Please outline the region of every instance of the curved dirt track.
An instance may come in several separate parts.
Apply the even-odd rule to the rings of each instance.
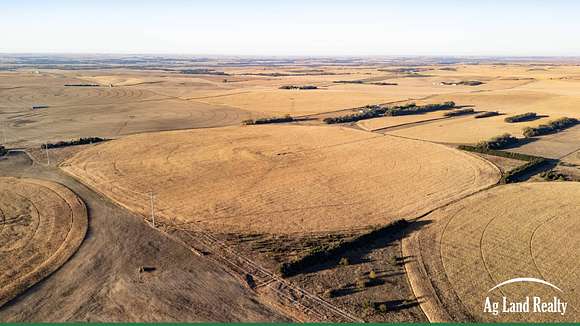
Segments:
[[[73,192],[61,185],[51,182],[32,179],[0,178],[0,259],[2,263],[0,267],[0,307],[4,304],[52,273],[68,260],[78,248],[84,239],[88,224],[86,206]]]
[[[580,315],[580,303],[576,294],[580,289],[580,276],[578,269],[580,258],[580,220],[578,214],[580,210],[580,184],[573,182],[556,183],[530,183],[502,186],[481,192],[428,215],[425,219],[431,224],[404,241],[404,254],[415,256],[415,261],[407,265],[407,269],[412,286],[416,295],[426,296],[422,307],[431,321],[474,321],[497,322],[515,321],[536,322],[577,321]],[[504,295],[512,301],[523,300],[527,296],[539,296],[545,301],[551,301],[555,295],[569,304],[564,316],[557,313],[501,313],[495,316],[482,310],[487,296],[494,301],[501,301]],[[523,283],[511,284],[489,292],[497,284],[515,278],[522,277],[538,278],[554,284],[563,291],[557,291],[548,286],[534,283]]]
[[[499,171],[488,162],[444,146],[393,137],[372,134],[347,128],[283,125],[221,128],[201,131],[196,130],[137,135],[99,145],[79,153],[64,163],[62,168],[123,205],[145,215],[149,215],[150,205],[148,191],[154,191],[156,211],[169,220],[184,223],[195,223],[208,229],[279,233],[334,231],[388,223],[394,219],[416,217],[444,204],[494,184],[499,180]]]

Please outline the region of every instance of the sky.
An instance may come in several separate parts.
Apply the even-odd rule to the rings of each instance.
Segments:
[[[564,1],[508,0],[498,1],[452,0],[424,1],[416,0],[390,1],[352,0],[348,1],[302,0],[285,1],[241,0],[236,1],[218,0],[195,1],[175,0],[0,0],[0,53],[62,53],[167,54],[294,56],[436,55],[511,56],[580,56],[580,1]]]

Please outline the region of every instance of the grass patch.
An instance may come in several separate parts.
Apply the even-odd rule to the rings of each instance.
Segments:
[[[537,114],[533,112],[530,112],[522,114],[506,117],[504,120],[505,122],[512,123],[522,122],[527,121],[534,120],[538,118]]]
[[[344,255],[347,251],[364,246],[373,241],[390,233],[399,228],[407,226],[408,222],[404,219],[400,219],[384,226],[375,229],[367,233],[360,235],[349,240],[342,240],[329,244],[312,248],[303,256],[288,262],[282,263],[278,269],[281,276],[287,277],[299,274],[308,267],[319,264],[326,261],[333,260],[337,260]]]
[[[525,137],[533,137],[538,136],[555,133],[559,132],[563,130],[574,126],[578,123],[578,119],[566,117],[551,121],[546,124],[539,125],[538,127],[525,127],[523,133]]]
[[[350,265],[350,262],[348,258],[346,257],[344,257],[340,259],[339,264],[341,266],[346,266]]]

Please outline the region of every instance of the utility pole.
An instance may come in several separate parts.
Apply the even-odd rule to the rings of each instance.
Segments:
[[[154,195],[153,191],[151,191],[149,192],[150,196],[150,201],[151,215],[152,223],[154,228],[156,227],[155,222],[154,204]]]
[[[50,161],[48,148],[48,144],[46,141],[45,145],[45,149],[47,160],[47,165],[50,166]]]
[[[3,144],[6,144],[6,121],[3,121],[2,125],[3,139]]]

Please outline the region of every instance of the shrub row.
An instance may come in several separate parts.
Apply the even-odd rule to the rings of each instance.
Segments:
[[[380,105],[367,106],[363,108],[357,113],[350,114],[342,116],[332,117],[325,118],[323,121],[328,124],[355,122],[360,120],[369,119],[382,116],[396,116],[418,114],[441,110],[449,110],[455,108],[455,103],[450,101],[451,102],[445,102],[441,104],[430,104],[418,106],[414,103],[403,105],[390,107],[378,106]]]
[[[224,76],[228,76],[229,74],[222,71],[216,71],[213,69],[209,69],[201,68],[199,69],[184,69],[179,71],[180,73],[185,74],[190,74],[199,75],[197,74],[206,75],[213,75]]]
[[[369,84],[380,86],[396,86],[399,84],[397,83],[381,82],[373,82]]]
[[[474,81],[469,81],[451,82],[441,82],[441,84],[446,85],[457,85],[472,86],[476,86],[484,84],[484,82],[473,80]]]
[[[414,103],[412,103],[405,105],[392,107],[387,109],[385,113],[386,116],[394,116],[407,115],[420,114],[434,111],[445,110],[450,110],[456,107],[455,102],[450,101],[439,104],[429,104],[418,106]]]
[[[309,85],[302,86],[288,85],[284,85],[280,87],[279,88],[279,89],[290,90],[296,89],[301,90],[309,90],[318,89],[318,87],[317,86]]]
[[[500,183],[506,184],[518,181],[521,177],[529,173],[537,168],[541,165],[547,162],[547,160],[543,158],[536,158],[523,165],[517,167],[505,173],[501,178]]]
[[[369,119],[377,117],[384,115],[387,109],[383,107],[379,106],[367,106],[359,111],[358,113],[349,114],[341,116],[334,117],[330,117],[323,119],[323,122],[329,124],[344,123],[351,122],[355,122],[360,120]]]
[[[98,87],[101,85],[97,84],[66,84],[63,86],[68,87]]]
[[[58,148],[62,147],[80,145],[96,143],[104,141],[108,140],[107,139],[98,137],[88,137],[86,138],[80,138],[76,140],[66,141],[60,141],[56,143],[51,143],[43,144],[41,145],[41,149],[45,149]]]
[[[248,125],[257,125],[262,124],[281,123],[290,122],[294,121],[294,118],[289,115],[285,115],[287,116],[281,117],[260,118],[255,120],[250,119],[242,121],[243,124]]]
[[[568,179],[564,174],[557,172],[553,170],[549,170],[541,173],[540,176],[541,177],[547,181],[567,181]]]
[[[569,128],[578,124],[578,119],[566,117],[552,121],[551,121],[546,124],[539,125],[538,127],[525,127],[523,133],[525,137],[531,137],[549,134],[558,132],[567,128]]]
[[[494,116],[500,115],[498,111],[486,111],[488,112],[483,112],[478,114],[474,116],[474,118],[478,119],[480,118],[484,118]]]
[[[393,232],[398,229],[408,225],[408,221],[401,219],[384,226],[373,230],[371,232],[360,235],[349,240],[341,240],[331,244],[316,247],[311,249],[305,255],[290,262],[282,263],[279,267],[279,272],[283,277],[287,277],[299,274],[305,269],[312,266],[328,260],[339,260],[345,252],[363,246],[368,245],[368,243]]]
[[[333,83],[346,84],[362,84],[365,82],[362,80],[336,80],[338,81],[333,81]]]
[[[536,119],[537,118],[537,114],[533,112],[529,112],[527,113],[521,114],[508,117],[504,118],[505,122],[512,123],[527,121]]]
[[[464,108],[466,109],[461,109],[449,111],[444,113],[444,116],[449,117],[464,115],[468,114],[472,114],[476,111],[472,108]]]
[[[514,146],[518,144],[519,140],[515,137],[511,136],[511,135],[506,133],[500,136],[496,136],[486,141],[479,142],[476,146],[484,150],[495,149],[493,150],[502,149]]]

